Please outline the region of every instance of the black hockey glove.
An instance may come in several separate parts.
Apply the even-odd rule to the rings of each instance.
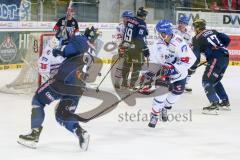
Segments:
[[[52,52],[53,56],[55,57],[59,56],[63,56],[63,52],[58,49],[53,49]]]
[[[194,74],[196,70],[196,69],[191,68],[189,69],[188,70],[188,75],[190,76]]]

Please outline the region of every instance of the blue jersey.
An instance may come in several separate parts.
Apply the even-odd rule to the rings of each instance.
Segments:
[[[136,47],[144,48],[146,45],[146,37],[148,34],[147,26],[146,25],[145,21],[139,18],[135,17],[131,18],[129,18],[126,25],[124,32],[123,38],[123,42],[126,42],[131,43],[136,45]]]
[[[88,39],[83,35],[77,35],[70,39],[69,43],[66,45],[63,51],[63,57],[66,57],[67,58],[82,54],[88,51],[89,47],[88,43]]]
[[[204,53],[206,57],[207,58],[223,56],[228,55],[228,52],[226,48],[229,44],[230,43],[230,39],[226,34],[217,32],[216,30],[203,30],[203,31],[197,34],[193,39],[193,50],[197,55],[201,53]]]
[[[63,62],[59,68],[58,73],[51,79],[49,80],[51,88],[60,93],[64,95],[79,95],[84,91],[85,83],[85,79],[81,78],[80,80],[78,76],[77,75],[77,71],[79,71],[82,73],[83,73],[83,69],[85,65],[89,65],[84,60],[84,56],[83,54],[81,55],[75,56],[67,59]]]

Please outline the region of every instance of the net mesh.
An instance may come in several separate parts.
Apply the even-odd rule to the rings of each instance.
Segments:
[[[49,40],[53,35],[54,34],[48,33],[31,33],[29,37],[29,46],[27,50],[19,50],[19,53],[23,62],[24,62],[24,66],[21,70],[19,74],[15,79],[15,80],[8,84],[0,88],[0,92],[4,93],[13,94],[30,94],[34,93],[41,82],[41,77],[38,73],[37,63],[38,59],[41,55],[43,49]],[[23,53],[26,52],[26,54]]]

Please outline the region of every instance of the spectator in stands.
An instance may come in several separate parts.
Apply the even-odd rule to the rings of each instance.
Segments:
[[[240,0],[222,0],[223,8],[223,9],[230,10],[240,10]]]
[[[217,3],[216,1],[213,1],[210,6],[210,9],[213,11],[219,11],[220,9],[220,8]]]
[[[59,40],[61,45],[65,45],[68,44],[70,38],[78,32],[79,32],[79,28],[77,20],[73,17],[74,12],[72,8],[69,8],[68,7],[66,16],[63,17],[59,19],[53,29],[55,32],[56,30],[56,35],[55,35],[58,40]]]

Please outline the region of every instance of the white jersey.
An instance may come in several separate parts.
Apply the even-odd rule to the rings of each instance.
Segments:
[[[177,28],[173,28],[173,33],[178,35],[182,37],[189,46],[192,47],[192,31],[190,29],[186,28],[186,31],[182,32]]]
[[[171,39],[169,44],[165,43],[163,40],[159,39],[154,43],[152,51],[151,56],[150,62],[157,65],[149,70],[153,71],[151,72],[156,72],[157,70],[156,66],[160,67],[162,65],[167,65],[168,63],[172,64],[175,68],[177,72],[178,73],[170,76],[171,80],[171,82],[173,82],[184,79],[187,77],[188,73],[188,69],[193,65],[196,60],[196,56],[194,54],[192,50],[189,46],[183,39],[183,38],[178,35],[173,35],[172,39]]]
[[[123,38],[125,27],[123,23],[118,23],[120,24],[116,27],[115,42],[119,45],[123,40]]]
[[[65,59],[64,57],[60,56],[54,57],[52,53],[52,49],[48,44],[44,49],[41,56],[38,61],[38,68],[39,74],[44,78],[42,79],[47,80],[52,77],[57,73],[58,69],[61,64]]]

